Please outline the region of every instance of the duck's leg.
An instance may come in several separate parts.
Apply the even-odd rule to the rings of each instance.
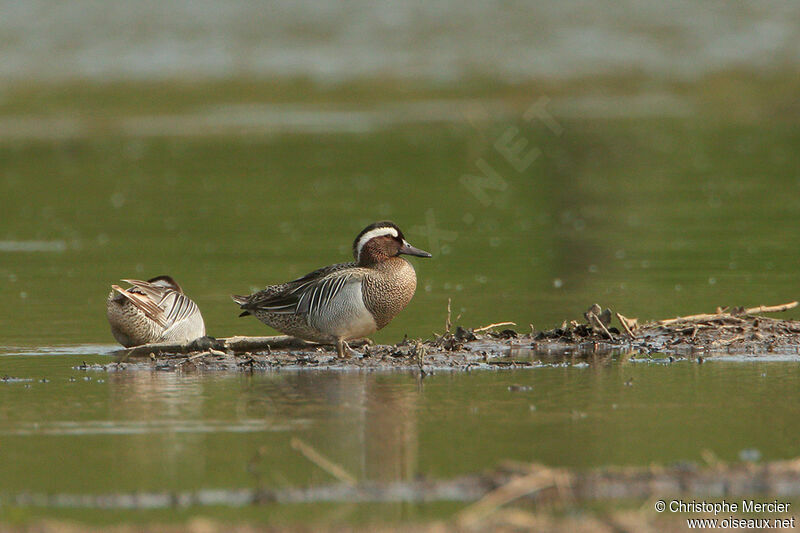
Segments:
[[[341,358],[349,358],[353,355],[357,354],[349,345],[346,340],[342,338],[343,339],[337,339],[336,343],[338,355]]]
[[[337,338],[336,342],[338,357],[341,358],[345,358],[349,357],[351,349],[343,338]]]

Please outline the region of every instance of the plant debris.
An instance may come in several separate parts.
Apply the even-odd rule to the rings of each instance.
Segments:
[[[708,451],[705,455],[714,460],[707,464],[681,462],[676,464],[578,469],[551,467],[534,463],[507,461],[492,469],[448,479],[417,479],[387,482],[359,480],[305,443],[295,438],[290,445],[317,466],[328,472],[335,481],[309,486],[226,490],[210,489],[179,493],[153,492],[98,494],[47,494],[23,493],[3,498],[3,504],[59,508],[145,509],[219,505],[238,507],[264,503],[372,502],[414,502],[459,501],[472,503],[454,516],[455,522],[463,526],[476,525],[508,504],[517,501],[532,505],[577,504],[600,501],[632,501],[685,496],[689,489],[693,498],[741,498],[764,494],[788,499],[800,496],[800,458],[767,462],[744,461],[733,463],[720,462]],[[252,461],[257,463],[262,451]]]

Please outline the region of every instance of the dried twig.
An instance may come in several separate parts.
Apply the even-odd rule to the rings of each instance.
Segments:
[[[446,333],[450,333],[451,328],[452,324],[451,319],[451,298],[448,298],[447,311],[447,315],[445,327]]]
[[[733,344],[737,342],[745,340],[745,335],[739,335],[727,340],[717,340],[712,342],[720,344],[726,346]]]
[[[117,352],[123,360],[133,357],[148,356],[152,354],[156,355],[185,354],[203,351],[212,353],[219,352],[238,354],[257,351],[276,349],[303,349],[315,345],[297,338],[285,335],[259,337],[237,336],[226,338],[203,337],[185,344],[171,343],[153,343],[122,350]],[[358,340],[349,342],[351,347],[362,346],[367,340]]]
[[[195,363],[193,362],[207,355],[209,355],[205,352],[200,352],[200,353],[190,356],[183,360],[178,363],[177,366],[180,367],[187,363]]]
[[[586,313],[586,317],[593,329],[598,329],[609,339],[613,339],[611,334],[606,327],[598,317],[593,311],[589,311]]]
[[[313,344],[297,338],[285,335],[278,336],[257,337],[239,336],[218,339],[224,344],[220,349],[224,351],[228,350],[237,353],[242,353],[250,351],[255,351],[267,349],[294,348],[307,348]]]
[[[714,320],[733,318],[744,315],[751,315],[763,313],[782,312],[793,308],[798,305],[797,300],[789,303],[775,306],[761,306],[745,309],[740,313],[721,312],[719,313],[692,315],[657,321],[656,323],[660,325],[667,325],[679,322],[690,322]]]
[[[460,525],[467,527],[471,526],[488,516],[504,505],[525,496],[556,485],[556,477],[553,471],[545,467],[527,475],[516,478],[485,495],[482,499],[466,508],[457,515],[457,520]]]
[[[764,313],[782,312],[793,308],[798,306],[798,301],[788,302],[790,303],[773,306],[762,306],[751,308],[745,309],[744,314],[749,315]]]
[[[291,447],[302,454],[313,463],[340,481],[350,486],[357,486],[357,479],[344,469],[344,468],[328,459],[321,454],[312,447],[294,436],[290,442]]]
[[[615,315],[625,331],[630,338],[636,338],[632,331],[628,324],[628,318],[624,316],[617,312],[615,312]]]
[[[512,322],[508,321],[510,322],[504,322],[489,324],[489,325],[474,329],[472,332],[477,333],[489,330],[496,327],[512,325],[512,326],[516,326],[516,323]]]

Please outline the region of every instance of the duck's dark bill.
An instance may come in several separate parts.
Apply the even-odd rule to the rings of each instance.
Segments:
[[[405,254],[414,256],[425,257],[432,257],[432,254],[423,250],[417,248],[413,246],[406,242],[404,244],[399,251],[400,254]]]

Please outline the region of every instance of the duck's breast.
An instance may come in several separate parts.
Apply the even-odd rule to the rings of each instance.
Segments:
[[[307,319],[310,326],[334,338],[354,339],[364,337],[373,333],[378,329],[375,319],[366,306],[363,295],[362,279],[355,277],[347,282],[329,301],[310,312]]]
[[[403,258],[396,257],[380,264],[374,273],[365,278],[364,287],[364,298],[367,307],[375,318],[378,329],[383,328],[401,311],[406,307],[411,300],[415,292],[417,283],[415,270],[411,264]]]
[[[112,291],[107,300],[107,316],[114,338],[121,344],[126,347],[141,345],[157,341],[162,332],[163,328],[145,316],[145,314],[124,298],[117,298],[117,293]]]

